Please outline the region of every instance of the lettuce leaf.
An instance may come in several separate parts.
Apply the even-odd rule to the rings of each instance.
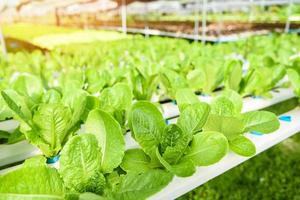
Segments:
[[[134,172],[130,172],[125,175],[121,175],[117,184],[112,187],[111,191],[107,193],[108,199],[119,200],[124,200],[122,199],[131,200],[135,200],[137,199],[142,200],[158,192],[168,184],[172,180],[173,176],[171,173],[161,170],[150,170],[143,173]]]
[[[98,144],[98,142],[95,136],[91,134],[82,134],[73,137],[67,142],[61,153],[60,162],[60,166],[59,171],[62,177],[67,188],[68,188],[72,191],[83,193],[81,192],[91,192],[101,194],[105,183],[105,179],[101,171],[101,164],[100,166],[102,156]]]
[[[132,132],[135,139],[140,145],[146,154],[147,154],[152,158],[156,158],[156,154],[155,152],[158,145],[162,138],[162,134],[166,125],[165,124],[164,120],[162,115],[155,105],[149,102],[143,101],[139,101],[132,106],[129,117],[129,123]]]
[[[187,158],[193,161],[196,166],[207,166],[215,163],[222,159],[226,154],[228,150],[228,142],[225,136],[221,133],[213,131],[205,131],[195,135],[189,150],[186,155],[185,158]]]
[[[130,149],[126,151],[122,162],[120,166],[124,171],[128,172],[132,171],[137,172],[143,172],[147,171],[151,169],[151,161],[150,157],[143,152],[143,150],[139,149]]]
[[[202,130],[202,128],[206,122],[208,118],[210,111],[210,107],[207,103],[199,102],[198,103],[192,104],[188,106],[181,112],[177,122],[178,126],[185,132],[190,135],[190,139],[192,138],[193,134],[194,134]]]
[[[176,93],[176,101],[180,111],[181,112],[189,105],[193,104],[198,103],[200,102],[197,96],[191,89],[185,88],[183,89],[178,89]]]
[[[229,145],[231,150],[240,155],[245,156],[251,156],[255,155],[256,151],[256,148],[254,144],[249,139],[244,136],[241,135],[236,137],[232,140],[229,140]]]
[[[46,158],[39,156],[26,160],[22,167],[10,172],[0,176],[0,200],[5,200],[9,199],[16,200],[41,200],[45,199],[50,200],[64,200],[63,196],[65,191],[63,186],[63,182],[58,173],[56,169],[48,167],[46,164]]]
[[[266,111],[251,111],[253,112],[249,112],[242,114],[242,118],[244,125],[245,123],[245,127],[244,131],[246,132],[253,131],[257,131],[263,133],[269,133],[273,132],[279,128],[280,126],[280,124],[278,120],[276,115],[274,113]]]
[[[90,112],[86,121],[85,125],[86,133],[90,133],[95,135],[98,141],[99,147],[101,148],[102,156],[100,163],[101,165],[102,172],[107,173],[112,172],[114,168],[118,167],[122,161],[124,155],[125,147],[125,141],[119,123],[109,114],[101,110],[97,109]]]

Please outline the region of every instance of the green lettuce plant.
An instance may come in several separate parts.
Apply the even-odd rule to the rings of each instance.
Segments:
[[[121,126],[123,130],[123,132],[126,132],[126,126],[128,110],[129,110],[132,102],[133,96],[132,92],[130,88],[127,84],[123,83],[117,83],[117,84],[111,87],[107,88],[104,89],[100,94],[98,98],[99,100],[99,108],[100,108],[111,114],[117,120]]]
[[[151,100],[152,97],[157,88],[158,82],[158,74],[156,73],[145,73],[141,72],[138,68],[131,70],[129,76],[129,82],[133,92],[134,98],[138,100]]]
[[[50,157],[56,156],[67,141],[69,137],[75,133],[79,129],[82,122],[82,117],[85,111],[86,99],[87,93],[81,90],[76,90],[61,96],[59,92],[52,90],[47,91],[42,98],[42,103],[34,104],[30,107],[23,101],[23,97],[19,95],[13,90],[7,90],[1,92],[3,98],[8,106],[13,112],[20,123],[20,130],[25,136],[28,141],[39,148],[45,156]]]
[[[298,56],[294,57],[296,58],[291,59],[291,63],[290,66],[287,70],[287,72],[288,78],[290,82],[296,96],[299,97],[300,97],[300,57]]]
[[[125,141],[119,123],[108,113],[104,111],[96,109],[91,111],[85,124],[85,132],[75,136],[68,140],[61,152],[59,169],[57,170],[46,165],[46,159],[40,156],[26,160],[22,167],[0,176],[0,199],[23,199],[27,198],[34,199],[106,199],[110,200],[121,199],[132,200],[137,198],[144,199],[160,190],[168,184],[172,179],[172,174],[160,169],[152,169],[143,173],[137,172],[119,173],[118,167],[122,160],[125,148]],[[35,184],[40,183],[40,185]]]
[[[127,150],[122,163],[121,168],[127,172],[136,171],[146,171],[157,168],[164,168],[174,174],[181,176],[191,176],[195,171],[195,166],[206,165],[212,164],[220,160],[227,152],[227,143],[226,139],[221,133],[215,132],[200,132],[209,114],[209,104],[199,102],[186,106],[182,112],[176,124],[166,125],[162,115],[154,104],[146,101],[139,101],[132,106],[129,116],[129,124],[132,135],[142,148]],[[214,149],[209,156],[206,150],[210,148]]]
[[[278,86],[279,81],[284,77],[286,73],[285,66],[282,64],[278,63],[270,56],[262,56],[261,59],[257,59],[255,56],[255,60],[251,60],[250,63],[252,66],[248,71],[241,81],[240,86],[240,88],[238,92],[243,96],[251,95],[271,97],[269,91],[273,89],[274,87]]]
[[[265,134],[273,132],[279,128],[280,124],[275,114],[267,111],[252,111],[244,113],[241,113],[243,104],[242,99],[237,93],[231,90],[227,90],[221,95],[215,98],[211,104],[211,111],[207,121],[202,130],[209,131],[216,131],[221,133],[227,138],[229,145],[230,149],[236,153],[243,156],[252,156],[256,153],[256,149],[254,144],[248,138],[244,136],[245,133],[253,131],[258,132]]]

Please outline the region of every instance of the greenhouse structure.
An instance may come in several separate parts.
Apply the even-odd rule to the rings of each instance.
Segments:
[[[0,0],[0,200],[178,200],[300,200],[300,134],[300,70],[300,0],[86,0]]]

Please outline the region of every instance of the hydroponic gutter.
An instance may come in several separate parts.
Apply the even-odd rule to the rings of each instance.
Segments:
[[[197,170],[193,176],[186,178],[174,177],[172,182],[166,187],[163,190],[149,198],[151,200],[174,199],[188,192],[214,178],[222,174],[236,166],[250,159],[249,157],[243,157],[233,153],[229,152],[222,160],[215,164],[210,166],[204,167],[198,167]],[[269,134],[261,135],[246,134],[246,138],[247,137],[255,144],[256,148],[256,155],[279,143],[284,140],[300,131],[300,109],[298,108],[293,110],[286,113],[280,116],[290,116],[292,121],[280,121],[280,128],[275,132]]]
[[[136,34],[140,34],[148,36],[148,35],[153,36],[160,36],[165,37],[178,38],[185,39],[191,41],[198,40],[196,41],[201,41],[203,37],[201,35],[195,36],[194,34],[190,34],[177,32],[162,31],[157,29],[151,29],[131,28],[127,28],[127,32],[129,33]],[[260,30],[258,31],[244,32],[237,34],[233,34],[224,36],[224,35],[217,37],[219,36],[206,36],[205,39],[206,42],[216,43],[219,42],[231,42],[236,41],[247,38],[254,35],[265,35],[271,32],[267,30]],[[110,26],[102,26],[101,29],[105,29],[106,30],[122,32],[122,27]]]
[[[41,154],[40,150],[34,146],[29,143],[25,140],[14,144],[8,145],[0,145],[0,167],[13,163],[14,163],[25,160],[26,159],[32,157],[36,155]]]
[[[17,143],[9,145],[5,144],[1,144],[0,147],[0,167],[3,166],[16,162],[21,161],[27,158],[31,157],[40,153],[39,149],[28,143],[28,141],[22,141]],[[18,127],[18,122],[14,120],[8,120],[0,123],[0,130],[11,131],[12,131]]]
[[[281,88],[279,89],[273,90],[269,93],[274,97],[272,99],[268,99],[260,97],[248,97],[244,98],[244,103],[243,112],[253,111],[254,110],[258,110],[275,104],[294,97],[294,94],[292,89],[288,88]],[[178,116],[179,114],[179,110],[177,106],[173,102],[169,102],[162,105],[163,111],[163,115],[165,119],[173,118]],[[199,95],[199,100],[205,102],[209,103],[212,99],[212,97],[210,96],[203,96]]]
[[[18,143],[9,145],[0,145],[0,167],[21,161],[22,161],[33,156],[41,154],[41,153],[37,148],[30,144],[26,140]],[[248,97],[244,99],[244,103],[243,112],[257,110],[274,105],[280,102],[290,99],[294,97],[294,95],[291,89],[282,88],[277,90],[277,92],[271,91],[273,98],[271,99],[265,99],[258,97]],[[163,104],[163,111],[165,119],[173,118],[179,115],[179,111],[177,105],[171,102]],[[11,121],[1,122],[0,125],[0,130],[4,130],[8,131],[13,130],[16,126],[16,121],[10,120]],[[125,134],[126,147],[127,149],[136,148],[138,147],[137,143],[131,137],[130,133]],[[199,100],[206,102],[210,102],[212,98],[211,96],[199,96]],[[168,121],[171,123],[177,120],[173,119]]]

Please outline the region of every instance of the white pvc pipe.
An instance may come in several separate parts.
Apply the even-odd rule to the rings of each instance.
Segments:
[[[268,106],[276,104],[280,102],[294,97],[294,94],[292,89],[286,88],[281,88],[277,90],[280,92],[276,92],[270,91],[270,94],[274,97],[271,99],[260,98],[256,98],[250,97],[244,98],[244,103],[243,112],[258,110]],[[179,111],[178,106],[171,102],[167,102],[169,103],[162,104],[163,114],[164,118],[167,119],[175,117],[179,115]],[[198,97],[200,101],[206,102],[209,103],[213,97],[209,96],[203,96],[199,95]]]

